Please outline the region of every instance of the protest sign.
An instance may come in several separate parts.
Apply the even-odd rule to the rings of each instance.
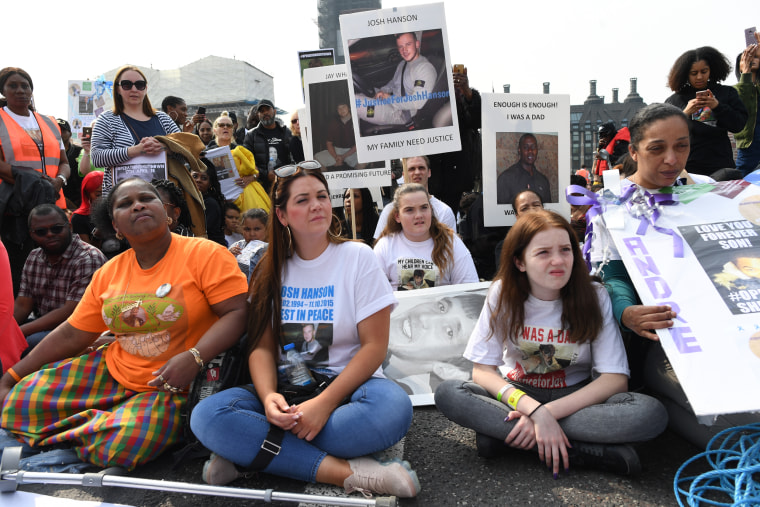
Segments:
[[[308,114],[302,117],[301,125],[308,133],[308,139],[304,144],[304,152],[307,159],[315,159],[322,164],[325,177],[332,192],[349,188],[378,187],[390,185],[390,166],[384,162],[360,163],[356,154],[357,142],[349,104],[349,91],[345,64],[308,69],[304,73],[306,100]]]
[[[434,404],[433,395],[436,387],[444,380],[452,379],[471,380],[472,363],[461,357],[482,309],[490,282],[481,282],[440,287],[396,293],[399,304],[391,314],[390,335],[387,358],[383,365],[383,373],[407,391],[415,406]]]
[[[224,146],[206,150],[206,157],[215,166],[220,188],[226,200],[235,200],[243,192],[243,188],[236,184],[235,180],[240,178],[231,151],[230,146]]]
[[[564,189],[570,184],[569,95],[483,94],[482,96],[482,138],[484,225],[490,227],[512,225],[516,221],[512,204],[513,199],[520,191],[528,189],[535,191],[541,198],[546,209],[554,210],[569,219],[570,208],[564,197]]]
[[[167,164],[166,153],[163,151],[155,155],[140,155],[130,159],[127,163],[113,167],[113,184],[115,185],[120,181],[134,176],[150,183],[154,179],[167,179]]]
[[[84,80],[70,80],[68,83],[68,121],[71,126],[73,139],[80,139],[82,136],[82,127],[86,127],[90,126],[98,115],[104,110],[105,98],[103,95],[105,89],[98,93],[99,88],[94,81]]]
[[[760,385],[760,187],[744,182],[723,182],[715,184],[672,187],[678,202],[670,205],[667,199],[661,205],[653,206],[650,196],[635,194],[627,196],[622,204],[607,204],[605,213],[594,219],[596,228],[599,219],[604,220],[641,300],[643,305],[670,305],[677,314],[673,327],[657,331],[661,344],[696,415],[704,416],[760,410],[760,397],[746,393],[755,393]]]
[[[299,73],[302,79],[302,92],[305,92],[304,87],[303,74],[305,69],[335,65],[334,48],[324,48],[324,49],[305,51],[298,51],[299,67]]]
[[[344,52],[347,56],[352,115],[357,136],[357,154],[360,162],[369,162],[461,150],[456,108],[453,99],[454,89],[443,2],[418,6],[358,12],[340,16]]]

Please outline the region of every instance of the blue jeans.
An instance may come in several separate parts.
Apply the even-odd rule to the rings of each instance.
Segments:
[[[23,352],[22,357],[29,353],[32,349],[42,341],[52,330],[47,330],[43,331],[37,332],[25,337],[28,345],[27,349]]]
[[[755,170],[760,162],[760,135],[758,135],[758,129],[760,125],[756,125],[756,130],[755,137],[749,148],[741,148],[737,150],[736,168],[742,172],[743,176],[746,176]]]
[[[331,415],[320,433],[310,442],[300,439],[290,431],[285,432],[281,451],[263,471],[267,473],[315,483],[317,470],[326,455],[347,459],[378,452],[391,446],[405,436],[411,424],[413,412],[409,396],[397,385],[388,379],[370,378],[352,394],[350,402],[337,408]],[[261,402],[256,395],[245,389],[237,387],[213,395],[201,401],[194,409],[191,416],[191,430],[208,449],[245,468],[253,462],[269,430],[269,425]]]
[[[639,442],[653,439],[665,429],[668,420],[666,410],[658,400],[642,394],[626,392],[613,395],[606,402],[585,407],[558,421],[568,439],[586,442],[609,444]],[[453,422],[500,440],[504,441],[519,419],[503,422],[511,409],[491,396],[483,387],[471,381],[449,380],[439,385],[435,393],[435,402],[438,409]],[[585,382],[574,386],[560,389],[539,389],[520,385],[519,388],[538,401],[544,403],[563,397],[583,387]]]

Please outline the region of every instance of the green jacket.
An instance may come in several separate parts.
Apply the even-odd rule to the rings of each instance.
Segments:
[[[742,149],[750,147],[753,140],[760,93],[760,84],[754,84],[752,81],[752,74],[742,73],[738,82],[734,87],[737,91],[742,102],[743,102],[749,113],[746,125],[742,130],[734,135],[736,141],[737,147]]]

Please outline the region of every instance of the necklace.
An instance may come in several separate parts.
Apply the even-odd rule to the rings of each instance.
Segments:
[[[134,264],[130,264],[130,274],[128,282],[122,297],[122,301],[120,307],[119,314],[121,314],[132,309],[137,308],[142,305],[142,300],[139,299],[127,305],[124,304],[125,298],[130,285],[133,272],[133,268]]]

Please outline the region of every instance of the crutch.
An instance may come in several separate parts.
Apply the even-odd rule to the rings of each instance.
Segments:
[[[111,472],[115,469],[107,469],[98,473],[75,474],[61,473],[32,472],[19,470],[22,447],[5,447],[0,462],[0,494],[15,492],[19,484],[47,484],[78,485],[90,487],[100,487],[111,486],[138,489],[143,489],[226,497],[262,500],[268,503],[276,502],[299,502],[340,506],[360,506],[397,507],[397,500],[396,496],[371,498],[352,498],[278,492],[271,489],[261,490],[237,488],[138,478],[116,475]]]

